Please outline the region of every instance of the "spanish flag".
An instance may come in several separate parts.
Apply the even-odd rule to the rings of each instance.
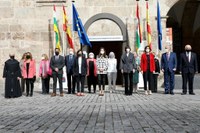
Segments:
[[[57,21],[56,16],[56,7],[54,4],[54,6],[53,10],[54,8],[53,13],[54,27],[55,36],[56,42],[56,48],[60,49],[61,52],[60,38],[59,30]]]
[[[63,29],[66,33],[67,38],[68,42],[70,48],[74,49],[73,42],[72,41],[72,37],[70,27],[68,25],[68,19],[66,13],[64,5],[63,8]]]
[[[147,39],[148,47],[149,45],[152,50],[152,46],[151,33],[151,29],[149,19],[149,12],[148,1],[146,1],[146,17],[147,31]]]

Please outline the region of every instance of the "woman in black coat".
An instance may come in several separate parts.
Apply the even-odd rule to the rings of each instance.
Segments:
[[[84,87],[85,79],[87,72],[87,64],[86,59],[83,55],[82,51],[80,50],[77,51],[77,56],[74,61],[73,69],[73,73],[75,77],[77,85],[77,96],[84,96]],[[80,82],[81,84],[81,91],[80,88]]]

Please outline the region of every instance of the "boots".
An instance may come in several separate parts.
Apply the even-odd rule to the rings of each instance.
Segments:
[[[30,88],[26,87],[26,96],[29,96],[29,89]]]

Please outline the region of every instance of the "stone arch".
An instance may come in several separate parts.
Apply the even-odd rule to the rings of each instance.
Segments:
[[[97,14],[92,17],[86,22],[84,26],[86,31],[89,29],[90,25],[91,25],[95,22],[99,20],[106,19],[110,20],[117,24],[119,27],[121,31],[123,37],[123,41],[126,42],[128,37],[127,36],[127,31],[126,26],[120,18],[112,14],[108,13],[101,13]]]

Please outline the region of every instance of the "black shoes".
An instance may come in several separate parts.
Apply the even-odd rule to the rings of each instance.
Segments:
[[[195,93],[191,92],[193,93],[188,93],[191,95],[195,95]]]
[[[181,95],[185,95],[187,94],[183,92],[182,94],[181,92]]]

